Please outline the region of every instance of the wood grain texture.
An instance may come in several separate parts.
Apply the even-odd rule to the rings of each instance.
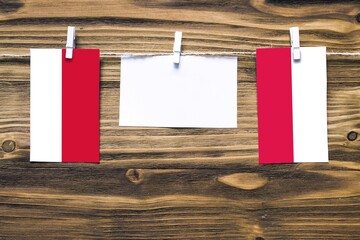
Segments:
[[[182,129],[160,128],[155,129],[118,127],[120,60],[115,57],[104,57],[101,61],[101,164],[55,164],[29,163],[29,90],[29,57],[0,57],[0,239],[258,239],[360,239],[360,137],[348,136],[349,132],[360,133],[360,56],[332,56],[328,57],[328,119],[330,164],[258,165],[255,56],[238,56],[238,129]],[[289,27],[297,25],[301,28],[301,46],[327,45],[328,52],[360,52],[360,1],[293,0],[289,1],[271,0],[209,0],[120,0],[95,1],[91,0],[56,1],[34,0],[0,0],[0,53],[29,54],[29,48],[61,48],[65,46],[67,25],[77,25],[77,48],[99,48],[104,52],[172,52],[173,31],[183,31],[183,51],[254,51],[259,47],[289,46]]]

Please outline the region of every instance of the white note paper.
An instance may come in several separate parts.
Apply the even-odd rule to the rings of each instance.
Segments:
[[[120,107],[119,126],[171,127],[176,127],[183,128],[187,127],[196,128],[237,128],[237,57],[181,56],[180,64],[174,64],[172,60],[172,56],[152,56],[150,57],[121,57],[121,66]]]

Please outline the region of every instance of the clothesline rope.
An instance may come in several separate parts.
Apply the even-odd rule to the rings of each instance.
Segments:
[[[254,51],[240,51],[238,52],[182,52],[181,55],[186,56],[186,55],[203,56],[223,56],[221,55],[228,56],[251,55],[255,55],[257,53]],[[141,53],[121,52],[103,52],[99,55],[103,57],[112,56],[118,57],[125,56],[164,56],[171,55],[174,53],[170,52],[147,52]],[[329,56],[360,56],[360,52],[327,52],[326,54]],[[12,58],[30,57],[30,54],[0,54],[0,57],[10,57],[8,58],[14,57]]]

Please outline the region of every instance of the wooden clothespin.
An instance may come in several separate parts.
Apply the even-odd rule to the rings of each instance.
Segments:
[[[71,26],[68,26],[67,37],[66,50],[66,54],[65,58],[68,59],[72,59],[73,55],[73,50],[75,47],[75,27]]]
[[[182,32],[175,32],[174,46],[173,49],[173,61],[175,64],[179,64],[180,62],[181,49],[182,39]]]
[[[290,28],[290,34],[291,44],[293,52],[293,60],[297,60],[297,61],[301,59],[300,42],[299,31],[299,27],[294,27]]]

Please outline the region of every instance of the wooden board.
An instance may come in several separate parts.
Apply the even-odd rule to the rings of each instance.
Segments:
[[[238,129],[172,129],[118,128],[118,113],[120,70],[120,59],[111,55],[101,59],[101,164],[53,164],[29,163],[29,84],[29,57],[6,57],[1,55],[0,63],[0,239],[114,239],[360,239],[360,139],[357,135],[360,131],[360,55],[328,55],[328,119],[330,164],[258,165],[255,59],[255,55],[238,55]],[[183,31],[183,51],[211,52],[228,51],[253,51],[260,47],[289,46],[289,26],[300,26],[302,46],[328,46],[328,52],[360,53],[360,3],[356,0],[341,1],[319,0],[304,1],[256,0],[245,1],[203,0],[109,0],[105,1],[77,0],[50,1],[42,0],[0,0],[0,54],[29,54],[29,48],[64,48],[66,40],[66,27],[74,24],[77,28],[77,48],[100,48],[102,52],[172,52],[174,30]]]

